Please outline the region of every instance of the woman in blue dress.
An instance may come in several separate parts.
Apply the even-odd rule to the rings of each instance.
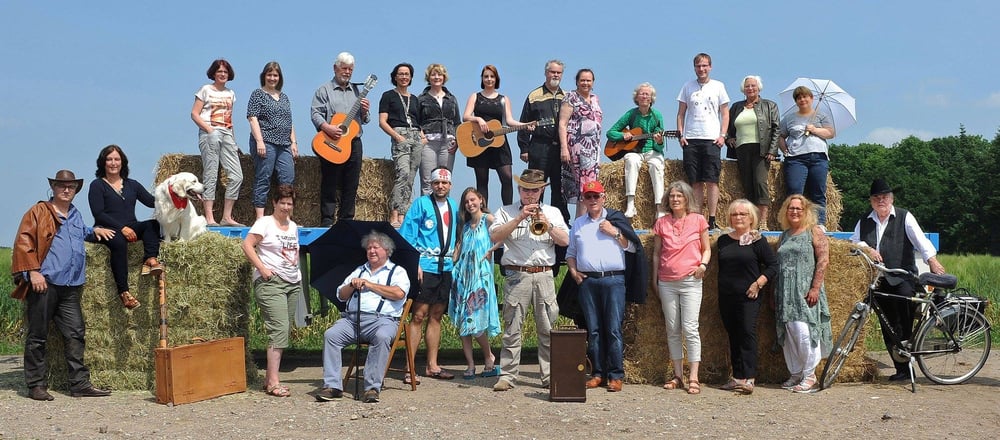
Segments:
[[[488,226],[493,223],[493,216],[488,213],[483,195],[476,189],[469,187],[462,194],[460,204],[461,231],[455,248],[454,287],[449,305],[449,316],[459,333],[467,363],[467,368],[463,375],[463,379],[473,379],[476,375],[476,366],[473,355],[472,339],[476,339],[484,354],[484,368],[481,377],[490,377],[499,375],[500,371],[490,347],[489,338],[500,334],[499,315],[495,291],[492,252],[495,247],[490,237]]]

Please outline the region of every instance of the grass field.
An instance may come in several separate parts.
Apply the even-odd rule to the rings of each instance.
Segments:
[[[974,294],[991,300],[987,313],[990,322],[994,324],[992,337],[995,342],[1000,342],[1000,296],[1000,257],[980,255],[940,255],[940,260],[947,269],[959,277],[959,286],[967,289]],[[23,315],[21,303],[8,297],[13,286],[10,274],[11,248],[0,248],[0,354],[17,354],[23,350]],[[338,317],[335,309],[328,316],[316,316],[311,326],[293,331],[291,352],[316,352],[322,349],[322,334]],[[265,349],[266,342],[263,327],[256,304],[251,304],[252,317],[250,345],[253,350]],[[462,347],[455,328],[446,318],[442,331],[442,350],[456,350]],[[525,347],[534,347],[538,344],[534,334],[533,317],[529,316],[524,325]],[[872,325],[865,341],[869,348],[875,350],[883,349],[877,326]],[[319,296],[313,290],[312,301],[312,310],[319,311]],[[499,336],[492,340],[493,347],[499,347]],[[559,324],[570,324],[565,318],[560,318]],[[497,276],[497,282],[502,283],[504,278]],[[557,285],[562,281],[562,275],[557,280]],[[836,335],[840,329],[833,329]]]

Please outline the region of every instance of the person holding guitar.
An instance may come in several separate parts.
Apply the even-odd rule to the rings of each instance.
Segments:
[[[570,216],[567,205],[562,195],[560,147],[557,126],[549,126],[530,131],[519,131],[517,138],[521,161],[526,162],[529,169],[541,170],[551,183],[550,204],[559,209],[565,222],[569,222]],[[546,119],[558,120],[561,106],[565,93],[560,86],[561,79],[564,72],[564,63],[556,58],[545,62],[545,82],[526,96],[519,120],[524,123]]]
[[[607,132],[608,140],[615,142],[631,142],[636,134],[653,134],[644,140],[636,140],[637,144],[624,154],[625,166],[625,189],[627,198],[626,217],[631,218],[635,216],[636,212],[634,201],[639,172],[642,162],[646,162],[652,183],[653,195],[656,202],[656,212],[657,218],[664,216],[666,212],[662,204],[664,185],[664,160],[663,156],[664,140],[663,134],[664,124],[662,114],[651,107],[656,98],[656,90],[649,82],[638,84],[633,93],[633,100],[637,107],[626,112]]]
[[[399,228],[403,219],[402,211],[408,209],[412,199],[413,179],[420,163],[423,147],[427,140],[420,127],[418,96],[409,92],[407,88],[411,85],[414,69],[410,63],[398,63],[390,74],[392,84],[396,86],[391,90],[384,92],[379,102],[379,126],[391,139],[391,153],[396,172],[396,178],[392,192],[389,222],[394,228]]]
[[[466,105],[463,120],[478,123],[481,131],[485,133],[490,130],[487,125],[487,121],[496,120],[504,122],[517,129],[525,127],[530,130],[534,123],[522,123],[515,121],[511,115],[510,101],[497,91],[500,85],[500,79],[497,68],[492,65],[485,65],[481,72],[481,92],[471,94]],[[467,165],[475,171],[477,189],[483,196],[487,205],[489,194],[489,172],[491,168],[496,170],[501,184],[501,198],[504,206],[513,203],[512,158],[510,147],[504,134],[503,146],[496,148],[490,148],[475,157],[467,157]]]
[[[360,114],[357,118],[357,124],[367,124],[370,118],[369,113],[370,104],[367,98],[360,96],[359,84],[350,83],[356,61],[354,56],[348,52],[343,52],[337,55],[334,65],[334,79],[320,86],[315,93],[311,105],[311,120],[317,131],[322,133],[335,142],[340,141],[342,136],[348,135],[340,124],[331,124],[333,116],[338,113],[349,114],[356,103],[360,103]],[[363,153],[360,129],[350,143],[350,154],[345,163],[337,164],[325,159],[320,160],[321,170],[320,206],[321,218],[320,227],[333,226],[335,213],[338,220],[354,218],[357,189],[359,184]]]
[[[448,79],[447,69],[443,64],[429,64],[425,71],[425,79],[428,85],[418,98],[421,128],[426,137],[427,141],[422,151],[419,170],[422,194],[427,195],[432,193],[431,177],[432,171],[439,167],[445,167],[450,170],[454,169],[455,152],[457,148],[456,137],[456,128],[462,121],[457,99],[444,85]]]

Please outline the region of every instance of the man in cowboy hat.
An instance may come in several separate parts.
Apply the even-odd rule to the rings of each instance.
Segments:
[[[858,221],[850,240],[867,252],[874,261],[884,263],[887,268],[901,268],[917,275],[914,250],[918,251],[933,273],[940,274],[945,273],[945,269],[936,258],[936,251],[931,243],[926,237],[913,215],[907,211],[893,206],[893,190],[883,178],[873,180],[870,191],[870,202],[872,209],[867,216]],[[910,340],[914,315],[914,305],[910,302],[891,298],[877,297],[889,324],[901,340]],[[885,274],[880,281],[880,291],[910,297],[914,295],[914,285],[911,279],[904,278],[897,275]],[[894,362],[896,373],[889,377],[891,381],[907,380],[910,376],[907,362]],[[882,331],[884,340],[887,347],[891,345],[891,337],[888,329],[884,325]]]
[[[85,225],[81,215],[71,202],[83,185],[83,179],[77,179],[71,170],[59,170],[55,177],[48,179],[53,196],[47,201],[40,201],[23,216],[14,241],[11,270],[17,285],[10,296],[26,301],[27,334],[24,352],[24,373],[29,392],[28,396],[34,400],[49,401],[55,399],[47,390],[46,342],[49,324],[52,319],[63,336],[71,396],[76,397],[101,397],[110,395],[109,391],[96,388],[91,384],[89,369],[83,364],[85,345],[85,325],[80,303],[80,297],[85,279],[85,254],[84,241],[111,240],[115,231],[104,228],[91,228]]]
[[[505,391],[513,388],[518,376],[522,340],[521,327],[529,306],[533,304],[538,342],[538,354],[542,387],[549,385],[551,348],[550,341],[550,331],[558,313],[552,267],[556,262],[555,246],[568,246],[568,228],[559,210],[554,207],[540,203],[546,183],[544,174],[541,170],[525,169],[520,177],[513,177],[517,184],[520,199],[518,203],[502,207],[497,213],[494,223],[490,227],[491,240],[496,243],[503,242],[504,251],[501,263],[505,275],[503,316],[504,326],[500,364],[502,375],[494,387],[494,391]]]

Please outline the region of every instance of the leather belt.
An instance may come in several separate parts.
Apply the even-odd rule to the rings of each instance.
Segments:
[[[510,265],[506,265],[502,267],[507,270],[530,273],[538,273],[552,270],[551,266],[524,266]]]
[[[626,274],[624,270],[618,270],[614,271],[594,272],[580,272],[590,278],[600,278],[612,276],[622,275]]]

